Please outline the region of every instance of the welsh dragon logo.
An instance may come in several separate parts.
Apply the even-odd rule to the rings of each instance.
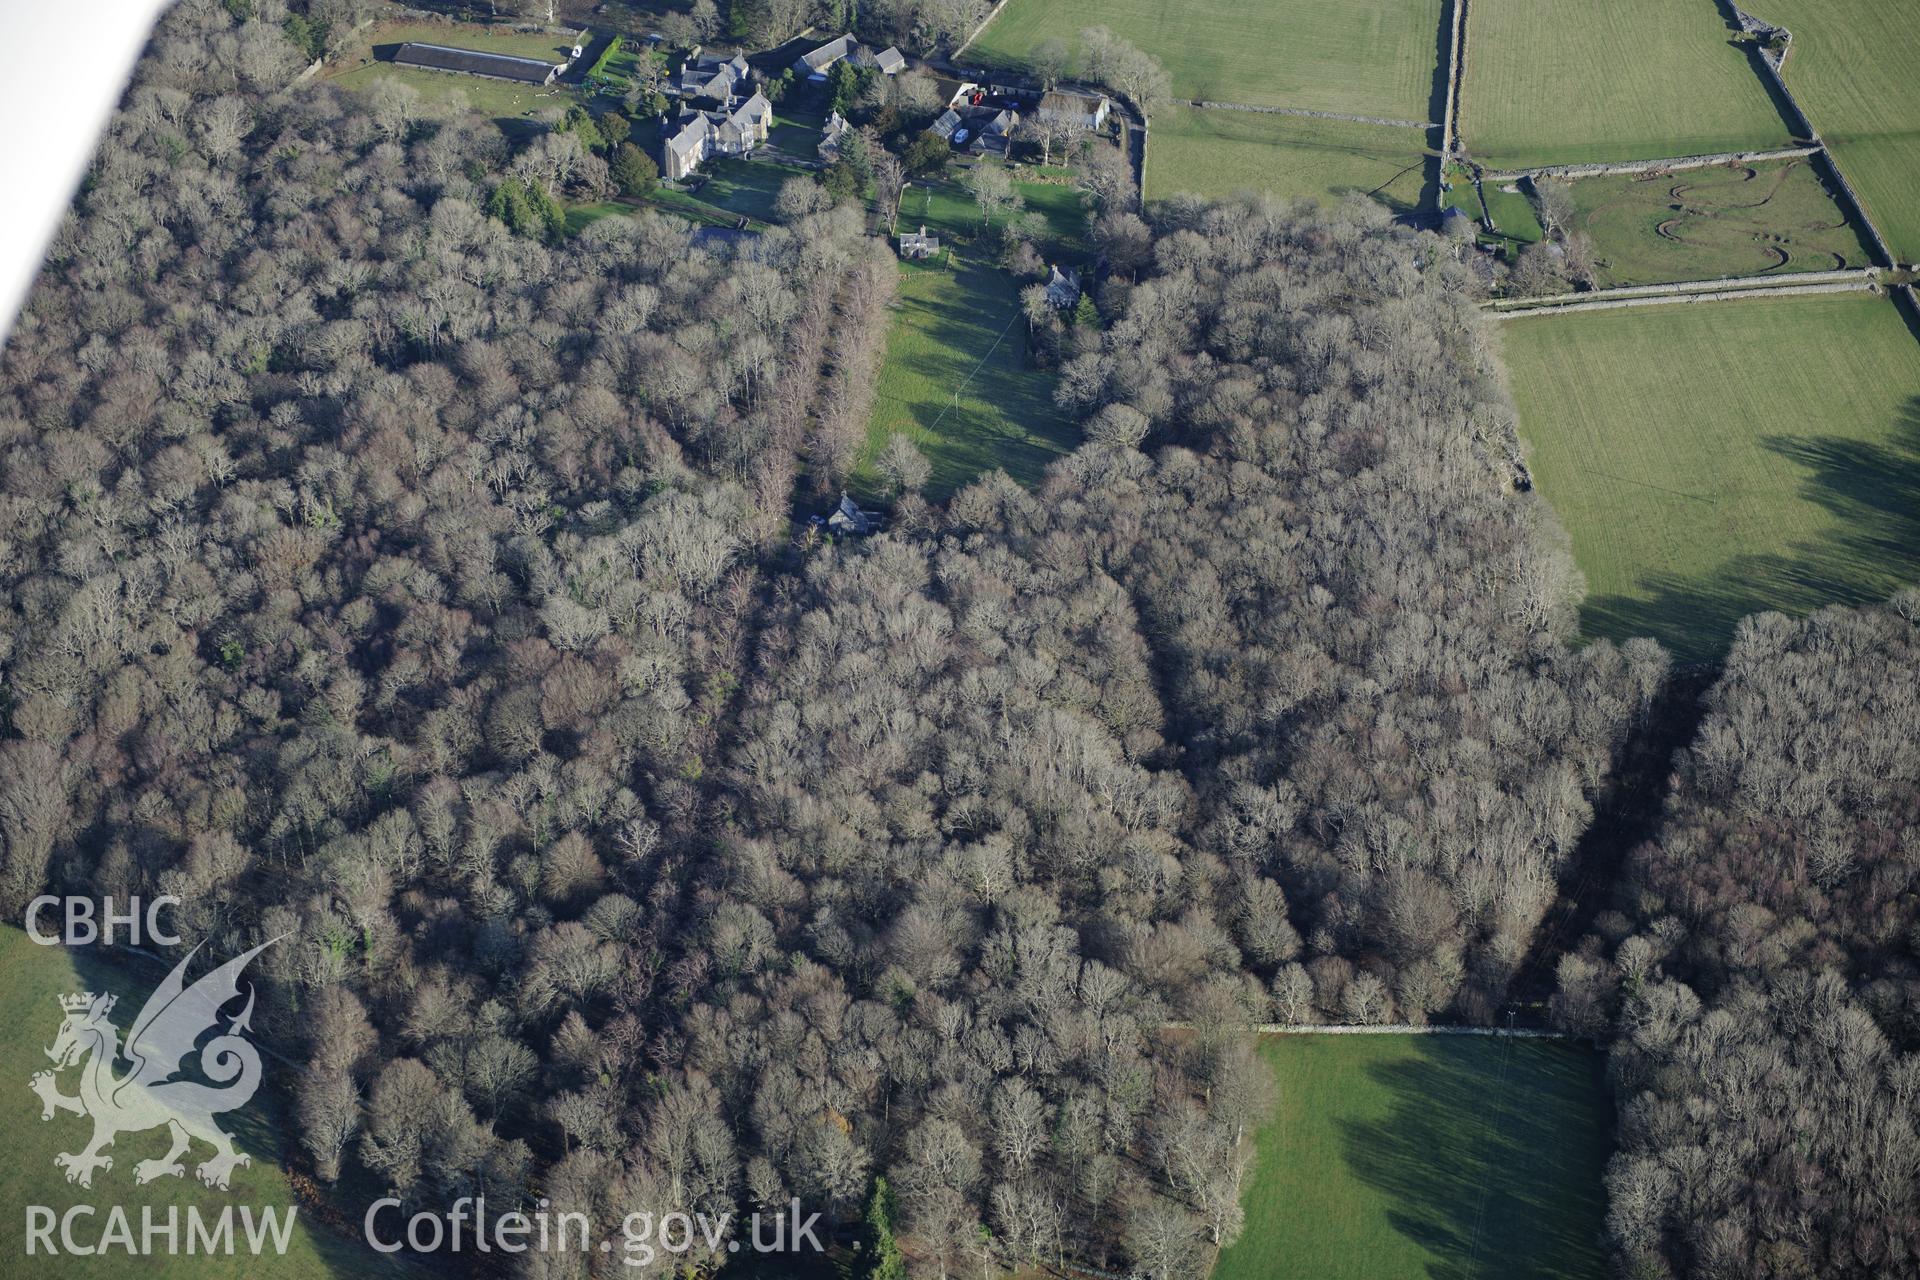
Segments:
[[[227,1029],[198,1048],[199,1074],[212,1084],[176,1077],[205,1032],[216,1029],[222,1007],[239,996],[238,979],[249,961],[272,943],[268,941],[231,960],[186,986],[183,978],[194,953],[190,952],[152,993],[136,1018],[123,1053],[111,1013],[118,997],[90,992],[59,997],[65,1018],[53,1046],[45,1051],[56,1067],[34,1074],[29,1087],[43,1100],[42,1121],[66,1111],[93,1119],[93,1137],[82,1151],[53,1157],[69,1181],[90,1188],[95,1169],[112,1170],[113,1158],[102,1153],[121,1134],[167,1126],[172,1148],[161,1158],[140,1161],[135,1168],[135,1183],[185,1175],[182,1160],[195,1138],[214,1147],[215,1154],[195,1169],[201,1182],[225,1190],[233,1170],[251,1163],[213,1119],[250,1101],[261,1080],[259,1051],[242,1034],[249,1030],[254,997],[250,983],[244,1010],[229,1019]],[[56,1073],[80,1066],[78,1095],[60,1093]],[[114,1071],[122,1056],[132,1067],[121,1075]]]

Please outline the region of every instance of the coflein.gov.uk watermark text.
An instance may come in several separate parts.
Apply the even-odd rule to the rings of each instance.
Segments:
[[[511,1211],[490,1216],[484,1196],[456,1200],[444,1214],[425,1211],[404,1215],[401,1201],[387,1197],[370,1204],[363,1221],[365,1239],[378,1252],[391,1254],[406,1249],[422,1253],[621,1252],[624,1265],[649,1266],[662,1254],[680,1258],[696,1251],[775,1254],[824,1249],[814,1229],[820,1214],[803,1216],[799,1200],[792,1200],[788,1212],[750,1215],[742,1221],[730,1214],[632,1212],[621,1219],[617,1241],[610,1236],[595,1243],[589,1217],[577,1211],[551,1212],[544,1198],[532,1212]]]

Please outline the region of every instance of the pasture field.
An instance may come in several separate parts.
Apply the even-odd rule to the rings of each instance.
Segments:
[[[91,1189],[68,1183],[53,1162],[55,1153],[80,1151],[91,1133],[90,1122],[66,1112],[42,1123],[39,1102],[26,1088],[31,1075],[50,1066],[41,1050],[53,1043],[62,1017],[55,997],[85,990],[119,995],[113,1018],[124,1034],[164,970],[144,963],[110,964],[96,958],[97,949],[36,946],[18,927],[0,925],[0,1023],[10,1030],[0,1046],[0,1084],[4,1084],[8,1151],[0,1166],[0,1212],[9,1227],[0,1238],[0,1274],[65,1279],[141,1275],[160,1280],[324,1280],[328,1277],[416,1277],[423,1273],[367,1248],[359,1239],[313,1223],[311,1206],[301,1205],[284,1254],[218,1256],[184,1254],[186,1207],[195,1206],[209,1225],[226,1206],[270,1207],[283,1214],[295,1203],[294,1192],[277,1159],[292,1139],[268,1087],[247,1108],[221,1118],[224,1126],[253,1157],[252,1165],[234,1171],[229,1192],[205,1188],[192,1170],[211,1150],[200,1143],[188,1154],[186,1176],[135,1185],[134,1164],[165,1154],[169,1143],[164,1129],[122,1134],[110,1149],[114,1167],[96,1172]],[[124,1206],[138,1240],[141,1206],[153,1206],[163,1223],[168,1206],[181,1213],[181,1254],[130,1261],[122,1251],[95,1257],[24,1258],[21,1229],[29,1204],[46,1206],[61,1214],[78,1204],[99,1206],[95,1217],[75,1219],[79,1243],[99,1241],[110,1204]],[[61,1074],[62,1092],[75,1092],[78,1067]]]
[[[1678,5],[1668,0],[1612,0],[1600,6],[1580,0],[1476,0],[1469,6],[1461,124],[1463,143],[1474,158],[1491,169],[1510,170],[1540,165],[1667,158],[1781,146],[1789,139],[1789,127],[1774,105],[1746,50],[1730,43],[1734,34],[1710,4]]]
[[[902,229],[924,225],[943,240],[943,255],[929,262],[899,262],[901,276],[866,445],[849,487],[858,495],[874,496],[881,482],[871,463],[892,433],[903,433],[919,447],[932,465],[925,496],[941,501],[980,475],[999,467],[1022,484],[1035,484],[1048,464],[1080,442],[1078,428],[1052,402],[1053,377],[1031,365],[1019,297],[1020,282],[998,267],[973,238],[983,228],[969,195],[951,184],[916,181],[903,195],[898,222]],[[1047,225],[1072,226],[1057,203],[1034,208]],[[1069,246],[1048,239],[1040,246],[1049,258]],[[1073,188],[1046,188],[1073,194]]]
[[[1441,195],[1441,208],[1458,208],[1477,221],[1486,213],[1493,218],[1495,230],[1489,231],[1482,227],[1477,236],[1478,243],[1495,248],[1510,262],[1523,248],[1544,238],[1545,234],[1531,200],[1516,184],[1485,182],[1481,191],[1463,177],[1456,177],[1454,186]]]
[[[1531,199],[1514,184],[1486,183],[1484,194],[1488,211],[1499,229],[1500,237],[1516,247],[1540,241],[1545,234]]]
[[[520,32],[505,24],[411,21],[383,22],[370,29],[362,39],[378,58],[387,59],[402,43],[417,42],[560,62],[566,59],[572,46],[569,38],[542,32]]]
[[[1397,210],[1410,210],[1419,204],[1429,165],[1425,155],[1425,134],[1419,130],[1295,116],[1174,106],[1156,113],[1147,146],[1146,198],[1153,201],[1184,193],[1216,198],[1249,189],[1264,189],[1284,197],[1307,197],[1331,202],[1350,192],[1371,193]]]
[[[1509,1280],[1600,1280],[1607,1272],[1600,1238],[1606,1202],[1601,1179],[1609,1147],[1610,1118],[1601,1056],[1586,1047],[1551,1041],[1457,1035],[1281,1035],[1264,1039],[1260,1051],[1276,1073],[1279,1101],[1275,1116],[1259,1135],[1259,1159],[1243,1196],[1247,1224],[1239,1241],[1221,1254],[1212,1280],[1426,1280],[1430,1277],[1500,1276]]]
[[[1740,617],[1768,609],[1803,615],[1829,603],[1873,602],[1920,578],[1920,346],[1897,307],[1882,297],[1848,294],[1645,307],[1505,320],[1500,336],[1535,483],[1567,529],[1589,589],[1581,620],[1590,637],[1654,636],[1688,662],[1722,656]]]
[[[355,44],[319,74],[341,87],[363,92],[386,80],[410,86],[428,103],[449,103],[459,94],[469,107],[504,124],[533,116],[545,109],[561,110],[577,99],[574,89],[560,85],[540,86],[392,64],[389,60],[404,42],[423,42],[508,55],[564,61],[571,47],[565,38],[553,34],[517,32],[505,25],[397,21],[380,23],[369,29]]]
[[[1916,89],[1916,67],[1920,67],[1920,20],[1909,0],[1753,0],[1749,12],[1790,29],[1795,36],[1784,74],[1790,87],[1901,261],[1920,261],[1920,90]]]
[[[1871,266],[1871,251],[1824,185],[1817,167],[1803,159],[1652,175],[1615,175],[1580,179],[1570,185],[1579,228],[1589,232],[1603,266],[1600,283],[1606,287],[1765,274],[1831,270]]]
[[[573,90],[565,86],[537,86],[423,69],[376,61],[365,63],[327,77],[342,88],[366,93],[383,80],[404,84],[416,90],[424,102],[446,104],[462,99],[470,108],[507,126],[546,110],[561,112],[577,98]]]
[[[1023,67],[1035,48],[1053,38],[1077,53],[1081,30],[1101,25],[1159,59],[1171,77],[1174,97],[1310,109],[1422,122],[1429,120],[1440,55],[1442,0],[1344,0],[1336,5],[1310,0],[1032,0],[1012,0],[961,55],[961,66]]]

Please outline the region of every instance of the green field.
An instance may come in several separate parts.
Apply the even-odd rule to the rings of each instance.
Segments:
[[[1920,577],[1920,343],[1891,302],[1864,294],[1730,301],[1506,320],[1500,334],[1534,479],[1568,530],[1589,590],[1581,615],[1587,634],[1606,637],[1655,636],[1686,660],[1717,659],[1742,615],[1772,608],[1802,615],[1826,604],[1878,600]]]
[[[361,39],[381,58],[387,57],[403,43],[417,42],[560,62],[565,61],[572,47],[571,39],[542,32],[519,32],[506,24],[448,23],[397,21],[381,23],[368,30]]]
[[[816,159],[826,117],[822,113],[798,108],[789,101],[778,108],[767,141],[767,145],[788,155],[807,160]]]
[[[522,119],[546,109],[562,109],[577,98],[575,91],[562,85],[540,86],[392,64],[389,60],[404,42],[424,42],[510,55],[564,61],[571,47],[562,37],[541,33],[516,32],[506,25],[398,21],[377,24],[362,35],[354,46],[324,70],[321,77],[349,90],[365,91],[385,79],[412,86],[427,103],[448,103],[459,94],[472,109],[502,121]]]
[[[120,998],[112,1017],[124,1034],[164,969],[129,959],[129,967],[100,960],[98,948],[41,947],[32,943],[22,931],[9,925],[0,928],[0,1023],[10,1030],[0,1049],[0,1079],[6,1091],[8,1158],[0,1164],[0,1213],[8,1225],[0,1245],[0,1274],[45,1277],[122,1277],[135,1273],[156,1278],[302,1280],[334,1276],[406,1277],[420,1274],[368,1249],[359,1239],[313,1223],[311,1207],[302,1204],[285,1255],[194,1256],[152,1257],[133,1264],[122,1251],[95,1258],[22,1258],[26,1205],[43,1205],[61,1214],[76,1203],[99,1206],[93,1220],[77,1219],[76,1236],[98,1241],[109,1205],[124,1205],[138,1239],[141,1207],[195,1206],[209,1223],[227,1205],[283,1209],[293,1203],[293,1191],[278,1163],[282,1126],[269,1089],[263,1089],[246,1109],[222,1117],[223,1125],[254,1158],[252,1165],[234,1171],[229,1192],[203,1187],[192,1168],[211,1151],[196,1144],[185,1175],[136,1186],[133,1168],[139,1160],[162,1156],[169,1147],[165,1130],[123,1134],[110,1149],[114,1167],[96,1172],[90,1189],[71,1184],[53,1163],[55,1153],[80,1151],[92,1130],[87,1120],[64,1112],[42,1123],[39,1102],[26,1088],[31,1075],[50,1066],[41,1050],[54,1042],[62,1016],[55,997],[84,990],[115,992]],[[60,1076],[63,1092],[74,1092],[77,1066]]]
[[[1284,106],[1427,122],[1440,54],[1441,0],[1343,0],[1338,5],[1309,0],[1265,0],[1251,4],[1225,0],[1012,0],[964,52],[962,66],[1020,66],[1036,47],[1051,37],[1077,52],[1081,30],[1101,25],[1159,59],[1168,72],[1176,98]]]
[[[1537,165],[1664,158],[1781,146],[1790,133],[1744,49],[1730,43],[1733,33],[1710,4],[1685,5],[1666,0],[1612,0],[1602,5],[1579,0],[1475,0],[1468,8],[1467,58],[1462,89],[1462,140],[1473,158],[1492,169],[1511,170]]]
[[[1722,167],[1656,175],[1616,175],[1581,179],[1570,186],[1580,227],[1588,232],[1603,263],[1600,284],[1616,286],[1870,266],[1871,254],[1808,160],[1790,160],[1752,166]]]
[[[765,222],[776,221],[774,206],[781,187],[791,178],[809,176],[810,171],[797,165],[766,160],[722,157],[707,162],[700,171],[706,178],[692,194],[697,201],[707,206]]]
[[[1260,1048],[1277,1076],[1279,1103],[1274,1119],[1259,1134],[1259,1159],[1242,1200],[1247,1213],[1244,1235],[1221,1255],[1212,1280],[1418,1280],[1498,1276],[1505,1280],[1601,1280],[1607,1273],[1600,1240],[1605,1204],[1601,1178],[1609,1147],[1609,1118],[1601,1056],[1589,1049],[1555,1042],[1453,1035],[1277,1035]]]
[[[1545,234],[1529,197],[1512,184],[1499,185],[1489,182],[1478,188],[1462,175],[1455,175],[1453,187],[1440,194],[1441,209],[1457,208],[1477,222],[1490,213],[1494,221],[1494,230],[1490,231],[1482,224],[1476,235],[1477,243],[1497,250],[1511,262],[1524,247],[1540,240]]]
[[[975,204],[954,184],[915,182],[903,195],[898,218],[901,229],[925,226],[943,239],[944,255],[930,263],[900,262],[901,276],[868,438],[850,487],[864,496],[877,492],[879,483],[871,462],[893,432],[907,435],[933,466],[926,496],[941,501],[978,476],[999,467],[1021,483],[1035,484],[1049,462],[1079,444],[1078,428],[1052,403],[1053,377],[1031,366],[1019,297],[1020,283],[990,260],[985,250],[971,241],[982,229]],[[1034,209],[1045,226],[1078,233],[1083,222],[1068,215],[1057,192],[1079,199],[1073,188],[1019,184],[1023,196],[1044,198]],[[1046,238],[1039,245],[1045,258],[1056,261],[1071,251],[1073,241]]]
[[[1263,189],[1285,197],[1303,196],[1332,201],[1349,192],[1370,193],[1399,210],[1417,207],[1426,180],[1425,137],[1423,131],[1324,119],[1176,106],[1157,113],[1148,139],[1146,193],[1149,200],[1187,193],[1213,198],[1251,189]]]
[[[1484,196],[1488,211],[1498,229],[1501,238],[1517,246],[1538,242],[1545,234],[1530,198],[1516,187],[1509,191],[1510,184],[1485,183]]]
[[[1753,0],[1749,11],[1792,30],[1795,37],[1784,75],[1794,95],[1832,149],[1841,167],[1902,262],[1920,261],[1920,88],[1916,88],[1916,68],[1920,66],[1920,17],[1909,0]]]
[[[572,90],[561,86],[536,86],[396,65],[386,62],[371,62],[328,76],[329,81],[343,88],[364,93],[382,80],[398,81],[415,89],[425,103],[452,103],[458,94],[475,112],[504,121],[528,118],[544,110],[561,111],[577,98]]]

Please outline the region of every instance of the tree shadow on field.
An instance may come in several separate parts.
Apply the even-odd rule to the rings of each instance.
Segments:
[[[1387,1214],[1392,1227],[1439,1258],[1425,1269],[1431,1280],[1466,1280],[1495,1275],[1516,1280],[1573,1280],[1606,1274],[1599,1238],[1605,1209],[1601,1178],[1607,1153],[1609,1120],[1597,1056],[1585,1048],[1560,1043],[1475,1037],[1420,1036],[1413,1056],[1371,1065],[1367,1073],[1393,1099],[1385,1120],[1344,1123],[1342,1139],[1347,1164],[1362,1181],[1389,1196],[1395,1207]]]
[[[1430,225],[1438,225],[1441,198],[1440,183],[1447,157],[1440,151],[1445,137],[1444,124],[1448,82],[1451,76],[1451,4],[1461,0],[1453,0],[1448,4],[1442,4],[1436,45],[1446,56],[1436,60],[1430,91],[1427,119],[1434,127],[1427,131],[1427,148],[1431,154],[1423,172],[1423,183],[1418,209],[1431,220]]]
[[[1582,604],[1582,628],[1587,634],[1619,639],[1642,635],[1658,639],[1684,661],[1713,662],[1723,658],[1741,618],[1770,609],[1801,616],[1828,605],[1857,605],[1882,601],[1903,586],[1920,582],[1920,395],[1906,401],[1886,441],[1871,441],[1835,436],[1766,436],[1760,446],[1792,462],[1804,472],[1798,496],[1828,511],[1839,526],[1791,545],[1789,553],[1739,554],[1701,575],[1656,574],[1642,581],[1643,594],[1594,596]]]

